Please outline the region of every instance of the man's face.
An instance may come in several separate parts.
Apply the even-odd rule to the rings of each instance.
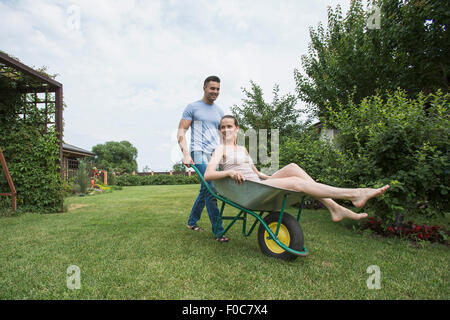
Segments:
[[[217,98],[219,94],[220,90],[220,84],[219,82],[209,81],[204,88],[204,99],[210,104],[212,104]]]

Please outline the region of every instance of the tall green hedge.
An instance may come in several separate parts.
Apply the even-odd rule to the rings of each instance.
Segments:
[[[117,185],[122,186],[128,186],[151,185],[165,185],[188,184],[200,184],[200,179],[195,175],[190,176],[178,175],[160,175],[150,176],[152,175],[143,176],[127,174],[116,177]]]

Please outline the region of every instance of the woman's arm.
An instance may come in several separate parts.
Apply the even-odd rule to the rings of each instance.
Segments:
[[[216,171],[216,169],[219,164],[220,160],[223,156],[224,150],[224,145],[219,145],[214,152],[209,162],[203,178],[207,181],[220,179],[225,177],[229,177],[233,178],[237,182],[242,182],[245,180],[243,176],[240,172],[233,170],[220,171]]]
[[[271,176],[268,176],[258,171],[258,170],[253,163],[252,159],[251,158],[248,153],[248,151],[244,148],[246,153],[249,157],[249,158],[251,161],[251,166],[253,171],[257,174],[259,178],[265,180],[269,178]]]
[[[264,174],[258,171],[254,164],[252,164],[252,168],[254,172],[258,175],[259,178],[265,180],[270,178],[270,176]]]

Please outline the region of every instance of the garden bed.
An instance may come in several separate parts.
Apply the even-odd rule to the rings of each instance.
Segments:
[[[367,220],[361,223],[361,229],[369,229],[379,235],[386,237],[398,237],[415,241],[426,241],[439,243],[448,245],[448,237],[450,232],[443,227],[435,225],[418,224],[412,221],[409,221],[405,223],[390,223],[383,221],[383,219],[376,217],[369,217]]]

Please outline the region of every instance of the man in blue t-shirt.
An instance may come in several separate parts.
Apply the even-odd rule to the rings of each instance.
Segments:
[[[224,114],[222,110],[214,102],[218,97],[220,90],[220,79],[215,76],[210,76],[204,80],[204,95],[202,99],[188,105],[185,109],[179,124],[178,133],[178,142],[183,154],[183,163],[188,166],[194,163],[203,176],[208,163],[214,151],[221,141],[218,134],[218,128],[220,121]],[[196,231],[200,230],[197,224],[205,205],[212,225],[213,234],[219,215],[219,211],[216,200],[208,191],[206,187],[202,184],[199,193],[191,210],[187,225],[188,228]],[[225,236],[217,237],[224,229],[220,220],[217,233],[214,235],[219,242],[227,242],[229,239]],[[186,131],[191,127],[190,154],[187,146],[186,137]],[[208,184],[213,187],[211,180]]]

